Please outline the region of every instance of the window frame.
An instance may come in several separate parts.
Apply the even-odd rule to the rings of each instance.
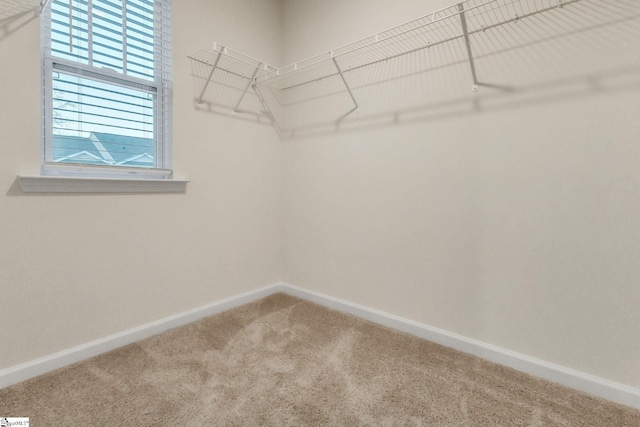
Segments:
[[[70,177],[145,179],[169,179],[173,178],[172,163],[172,46],[171,0],[153,0],[154,7],[153,72],[153,81],[134,76],[106,68],[102,68],[54,56],[52,52],[52,0],[42,14],[41,27],[42,92],[41,176]],[[54,75],[56,71],[72,76],[129,89],[145,91],[154,94],[153,112],[154,166],[144,167],[113,165],[96,165],[68,162],[57,162],[53,160],[54,129],[54,113],[53,97]],[[87,13],[91,13],[93,0],[87,0]]]

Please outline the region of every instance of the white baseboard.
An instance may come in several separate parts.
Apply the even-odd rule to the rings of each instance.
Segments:
[[[640,409],[640,389],[631,387],[538,359],[453,333],[391,314],[312,291],[294,286],[286,283],[281,283],[279,287],[281,291],[293,296],[313,302],[388,327],[494,362],[586,393],[628,406]]]
[[[0,371],[0,389],[141,340],[163,332],[268,296],[277,292],[281,292],[374,322],[478,357],[606,399],[625,405],[640,409],[640,389],[634,388],[534,358],[391,314],[281,282],[219,301],[211,304],[175,315],[72,348]]]
[[[0,388],[6,387],[101,354],[164,332],[164,331],[178,327],[259,299],[283,290],[282,285],[276,284],[245,293],[194,309],[168,317],[103,338],[5,369],[0,370]]]

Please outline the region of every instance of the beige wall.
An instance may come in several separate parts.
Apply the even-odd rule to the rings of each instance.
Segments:
[[[276,282],[281,276],[281,147],[273,129],[197,111],[192,107],[195,94],[187,55],[210,46],[214,40],[227,40],[246,52],[276,63],[280,61],[279,32],[280,12],[278,0],[190,1],[174,1],[174,159],[176,175],[192,180],[185,195],[24,195],[15,183],[16,175],[39,173],[39,21],[33,20],[7,36],[0,35],[0,264],[0,369],[12,366],[180,312]]]
[[[456,86],[437,93],[444,102],[451,92],[460,97],[453,111],[417,114],[395,126],[384,120],[367,129],[329,134],[279,143],[271,128],[193,110],[194,86],[186,56],[217,41],[277,65],[302,59],[448,5],[450,1],[421,1],[351,0],[175,1],[175,94],[174,157],[177,176],[192,179],[186,195],[23,195],[15,183],[16,174],[36,174],[39,166],[39,29],[36,20],[0,39],[0,186],[0,283],[2,310],[0,369],[275,282],[279,279],[635,387],[640,387],[640,286],[640,171],[638,71],[571,81],[569,85],[548,85],[565,66],[557,48],[548,51],[555,60],[530,65],[520,49],[501,64],[523,63],[542,77],[541,95],[537,89],[507,97],[484,90],[475,95]],[[586,37],[578,49],[599,45],[586,65],[609,64],[608,69],[618,69],[633,52]],[[521,72],[487,61],[494,83]],[[358,93],[372,102],[370,112],[385,106],[370,94]],[[626,32],[627,48],[638,44]]]
[[[640,92],[636,22],[622,30],[588,32],[514,51],[479,64],[479,75],[495,84],[529,71],[540,87],[506,96],[486,89],[472,95],[468,80],[462,93],[454,86],[450,88],[461,99],[448,114],[416,114],[413,122],[394,125],[382,120],[365,130],[336,132],[284,143],[285,281],[634,387],[640,387],[640,214]],[[401,1],[363,0],[289,1],[285,1],[285,60],[289,62],[330,49],[445,6],[451,2]],[[380,109],[375,97],[362,93],[371,103],[360,106],[364,116],[369,108]],[[585,61],[578,66],[562,56],[573,52]],[[434,74],[447,85],[451,73]],[[621,71],[633,57],[635,69]],[[601,72],[586,78],[589,68]],[[554,80],[574,76],[559,84]],[[517,24],[526,30],[528,22]]]

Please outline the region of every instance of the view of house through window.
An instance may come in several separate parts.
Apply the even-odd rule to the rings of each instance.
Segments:
[[[44,78],[44,158],[45,164],[66,163],[89,165],[166,168],[168,161],[166,154],[169,135],[170,75],[170,29],[169,0],[52,0],[43,31]]]

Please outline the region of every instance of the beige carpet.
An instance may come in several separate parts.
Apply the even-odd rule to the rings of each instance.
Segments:
[[[640,426],[640,411],[595,398],[515,371],[282,294],[276,294],[265,299],[194,323],[0,391],[0,416],[30,417],[31,426],[107,426],[324,425],[545,426]]]

